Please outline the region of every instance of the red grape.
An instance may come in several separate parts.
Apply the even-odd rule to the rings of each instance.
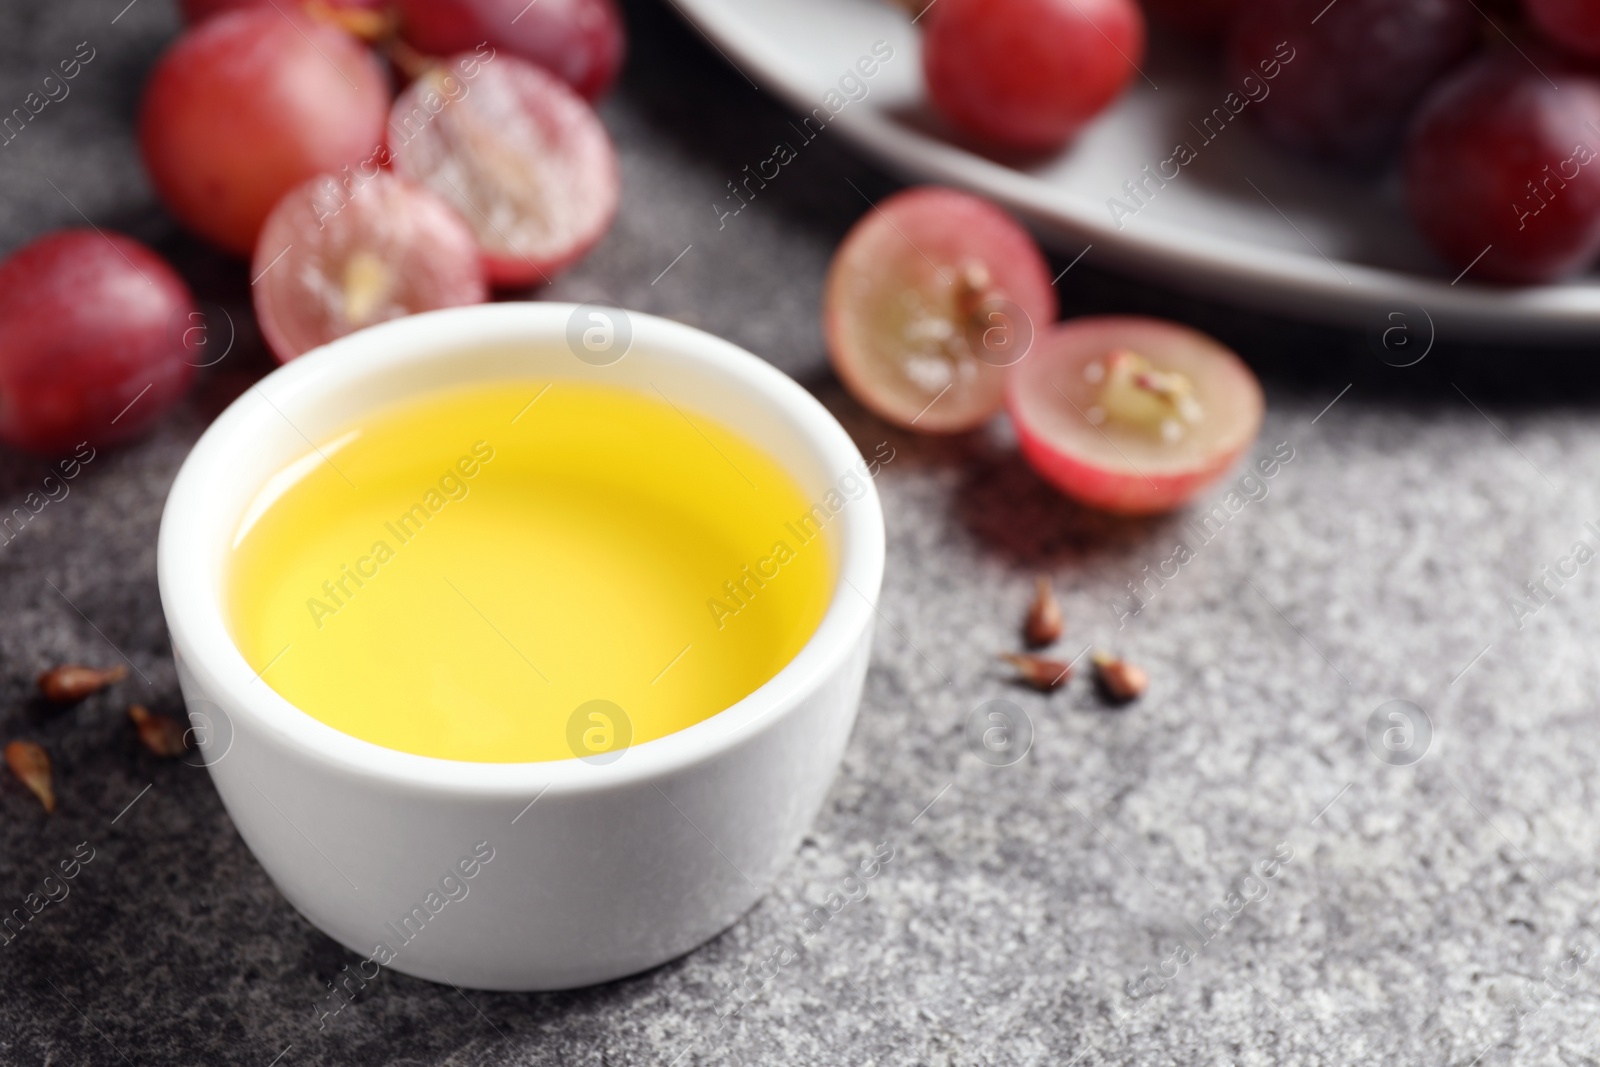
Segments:
[[[1600,250],[1600,79],[1566,70],[1545,56],[1538,57],[1542,73],[1521,56],[1507,53],[1484,57],[1439,86],[1427,100],[1413,128],[1405,159],[1406,194],[1413,218],[1438,251],[1460,270],[1471,264],[1475,277],[1511,283],[1545,283],[1583,268]]]
[[[904,191],[881,202],[855,225],[835,253],[824,290],[824,327],[833,366],[850,392],[865,406],[896,425],[933,434],[971,430],[991,418],[1002,405],[1006,367],[1025,357],[1034,337],[1056,319],[1056,298],[1046,263],[1031,237],[1010,216],[985,200],[947,188],[923,187]]]
[[[508,55],[483,60],[468,54],[420,76],[395,102],[389,125],[395,170],[437,192],[463,215],[482,248],[492,283],[511,286],[541,282],[582,256],[605,233],[616,210],[620,179],[611,139],[591,107],[562,81],[542,68]]]
[[[1400,141],[1407,119],[1428,88],[1469,53],[1479,36],[1478,15],[1466,0],[1296,0],[1261,0],[1233,25],[1228,56],[1233,84],[1264,77],[1268,92],[1250,107],[1268,137],[1298,152],[1335,161],[1364,165],[1380,159]]]
[[[1235,17],[1244,5],[1246,0],[1144,0],[1144,5],[1152,19],[1193,37],[1211,40],[1225,36]]]
[[[1154,514],[1178,507],[1227,472],[1258,435],[1264,410],[1263,393],[1254,375],[1236,355],[1210,337],[1178,324],[1147,318],[1105,316],[1074,319],[1040,336],[1033,353],[1010,372],[1006,400],[1025,458],[1040,475],[1080,503],[1120,515]]]
[[[924,20],[923,67],[933,107],[954,126],[977,139],[1002,147],[1031,151],[1052,150],[1064,144],[1121,92],[1142,61],[1145,39],[1144,19],[1134,0],[940,0],[929,8]]]
[[[243,8],[258,7],[296,6],[308,9],[315,15],[319,6],[337,12],[356,10],[380,13],[387,7],[387,0],[180,0],[180,7],[185,21],[192,25],[215,15]]]
[[[292,189],[269,215],[261,234],[252,266],[254,303],[262,332],[280,363],[364,326],[430,309],[484,302],[489,296],[487,278],[474,236],[456,212],[432,192],[385,171],[376,171],[349,189],[329,174]]]
[[[1529,18],[1552,42],[1579,55],[1591,58],[1600,58],[1600,6],[1592,0],[1524,0],[1524,7]]]
[[[621,14],[614,0],[541,0],[531,4],[524,0],[397,0],[405,40],[424,53],[442,56],[471,50],[486,42],[494,49],[532,62],[556,74],[581,95],[592,101],[599,98],[610,87],[621,65],[625,48],[625,34]]]
[[[160,60],[145,91],[140,114],[140,143],[146,166],[165,204],[185,225],[232,253],[249,256],[266,215],[288,189],[319,173],[357,164],[382,145],[388,100],[388,81],[378,61],[350,34],[295,12],[269,8],[253,8],[216,16],[184,34]]]
[[[150,249],[129,237],[87,229],[67,229],[41,237],[0,262],[0,439],[17,447],[40,452],[69,449],[80,442],[108,446],[136,437],[184,396],[195,370],[183,345],[186,327],[197,314],[192,296],[180,277]]]

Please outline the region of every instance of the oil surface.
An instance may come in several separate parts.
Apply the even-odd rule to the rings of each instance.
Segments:
[[[608,753],[685,728],[732,705],[766,682],[794,657],[818,627],[833,588],[833,562],[800,487],[776,461],[731,431],[669,399],[608,386],[518,381],[444,392],[379,413],[327,441],[269,481],[242,520],[230,565],[228,603],[232,635],[252,669],[298,708],[345,733],[400,751],[463,761],[523,763]]]

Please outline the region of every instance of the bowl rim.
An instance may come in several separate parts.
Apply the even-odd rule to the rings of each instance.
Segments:
[[[452,760],[394,750],[350,735],[309,715],[262,681],[232,640],[223,612],[219,573],[193,565],[208,523],[193,521],[217,508],[208,485],[229,475],[230,460],[252,446],[252,429],[268,418],[290,420],[297,404],[356,388],[382,374],[430,363],[469,346],[565,339],[569,317],[584,305],[540,301],[485,304],[427,312],[359,330],[294,359],[251,385],[206,429],[181,466],[164,506],[156,552],[160,597],[176,655],[202,697],[230,721],[241,716],[268,737],[329,768],[379,783],[484,797],[538,800],[548,792],[573,794],[632,786],[717,759],[778,722],[843,669],[874,622],[885,562],[885,528],[874,478],[862,478],[866,491],[836,515],[839,555],[834,589],[821,621],[801,650],[768,681],[736,703],[684,729],[629,747],[614,762],[596,763],[574,757],[542,762],[488,763]],[[647,347],[651,358],[695,363],[783,410],[825,471],[842,473],[866,465],[854,441],[821,402],[778,368],[730,342],[681,323],[629,309],[633,353]],[[229,754],[225,751],[206,760],[214,765]]]

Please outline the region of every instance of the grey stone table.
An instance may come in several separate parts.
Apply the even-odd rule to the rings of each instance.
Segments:
[[[0,784],[0,908],[12,909],[83,842],[94,858],[0,955],[0,1063],[7,1064],[1233,1064],[1581,1064],[1600,1056],[1596,902],[1600,565],[1527,594],[1600,520],[1600,383],[1585,352],[1441,349],[1405,371],[1378,362],[1364,339],[1245,315],[1097,271],[1092,255],[1061,282],[1067,311],[1146,310],[1194,322],[1239,347],[1263,374],[1271,407],[1261,448],[1292,448],[1293,459],[1206,538],[1183,515],[1140,523],[1101,519],[1066,504],[1022,466],[1002,429],[961,440],[919,440],[886,428],[848,398],[827,371],[815,312],[829,251],[871,197],[894,186],[824,136],[723,229],[711,205],[743,166],[766,157],[788,118],[664,7],[642,0],[628,8],[634,49],[624,82],[603,109],[622,153],[626,192],[618,224],[594,254],[544,295],[604,299],[681,318],[747,345],[808,385],[868,451],[887,440],[896,455],[880,476],[890,536],[882,618],[859,724],[815,829],[769,895],[724,935],[676,962],[604,987],[551,995],[483,994],[385,974],[342,1012],[319,1022],[315,1008],[350,956],[296,915],[243,847],[203,771],[145,755],[123,717],[130,698],[176,712],[179,701],[153,573],[158,514],[177,467],[205,423],[270,364],[248,333],[150,440],[100,456],[0,554],[0,736],[34,736],[56,753],[61,809],[51,818],[12,780]],[[199,291],[248,322],[245,272],[178,235],[139,175],[131,129],[141,78],[176,27],[169,0],[55,0],[0,12],[0,110],[8,110],[82,40],[96,51],[66,100],[51,104],[0,156],[0,248],[84,216],[149,240],[177,260]],[[1064,592],[1070,655],[1096,641],[1123,650],[1151,670],[1152,690],[1132,708],[1106,710],[1082,681],[1050,697],[1015,688],[997,663],[1041,570]],[[115,691],[58,714],[32,699],[33,674],[59,660],[116,661],[120,649],[139,671]],[[1036,734],[1026,758],[1001,768],[977,760],[963,738],[971,711],[996,697],[1025,708]],[[1414,701],[1433,728],[1424,759],[1401,767],[1375,759],[1368,721],[1389,700]],[[894,858],[791,959],[805,917],[878,845]],[[0,506],[8,511],[42,481],[44,462],[0,456]],[[1129,615],[1128,584],[1159,573],[1181,540],[1194,552]]]

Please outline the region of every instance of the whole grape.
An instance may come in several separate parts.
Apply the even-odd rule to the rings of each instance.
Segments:
[[[1280,0],[1260,0],[1232,27],[1227,58],[1234,85],[1248,76],[1261,77],[1263,62],[1281,60],[1278,72],[1268,84],[1269,93],[1250,107],[1261,128],[1273,141],[1313,157],[1360,165],[1380,161],[1400,142],[1407,119],[1430,85],[1469,54],[1479,37],[1479,16],[1467,0]]]
[[[603,95],[615,79],[624,57],[625,35],[621,14],[614,0],[478,0],[397,0],[402,33],[408,43],[425,53],[439,56],[472,51],[482,44],[537,64],[556,75],[591,102]]]
[[[250,7],[213,16],[182,35],[157,63],[140,106],[139,139],[146,167],[165,204],[183,224],[228,251],[248,257],[267,213],[289,189],[319,173],[336,172],[371,158],[383,144],[390,96],[384,70],[366,47],[350,34],[285,7]]]
[[[1412,130],[1405,158],[1405,190],[1412,217],[1437,250],[1460,270],[1471,266],[1472,277],[1512,283],[1542,283],[1583,269],[1600,251],[1600,78],[1570,70],[1541,55],[1538,69],[1515,52],[1485,56],[1440,85],[1427,99]]]
[[[0,262],[0,440],[37,453],[66,450],[85,440],[92,446],[116,444],[139,435],[184,395],[195,371],[185,343],[198,316],[188,288],[170,267],[146,246],[124,235],[72,228],[41,237]]]
[[[1001,148],[1032,152],[1057,150],[1121,93],[1136,74],[1144,53],[1145,27],[1142,12],[1134,0],[939,0],[928,8],[924,21],[923,68],[931,102],[940,115],[953,126],[976,139]]]

